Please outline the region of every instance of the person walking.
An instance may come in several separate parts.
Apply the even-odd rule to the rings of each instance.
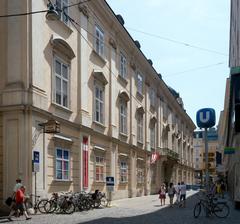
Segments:
[[[175,186],[176,198],[176,204],[179,204],[180,202],[180,182]]]
[[[179,207],[184,207],[185,209],[186,205],[186,185],[182,180],[180,187],[180,203]]]
[[[25,197],[24,192],[25,194],[25,187],[23,186],[21,186],[16,192],[15,198],[16,202],[16,209],[19,209],[21,213],[22,212],[25,216],[27,221],[28,220],[32,218],[28,216],[24,202]],[[11,217],[12,217],[15,212],[14,210],[11,210],[9,215],[8,218],[9,221],[13,221]]]
[[[221,192],[222,198],[224,198],[225,190],[226,192],[226,187],[224,181],[222,181],[221,184],[220,189],[221,187]]]
[[[16,208],[16,192],[23,186],[22,184],[22,180],[19,178],[17,178],[16,181],[16,183],[13,189],[12,200],[11,206],[10,207],[10,211],[9,215],[12,214],[14,214],[16,211],[17,217],[18,215],[18,210]]]
[[[175,192],[175,187],[174,189],[173,183],[170,183],[168,190],[168,194],[170,201],[170,207],[173,207],[173,200]]]
[[[158,193],[159,193],[159,197],[161,205],[161,206],[164,205],[165,205],[166,193],[166,188],[164,184],[162,184]]]

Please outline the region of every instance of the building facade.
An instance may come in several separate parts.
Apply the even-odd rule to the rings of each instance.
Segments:
[[[0,51],[0,73],[2,78],[0,84],[1,95],[0,128],[0,203],[11,193],[16,177],[21,177],[29,192],[34,192],[37,185],[37,194],[45,196],[55,191],[92,191],[96,189],[106,191],[106,176],[113,176],[115,180],[113,199],[146,195],[157,191],[161,182],[184,181],[189,184],[193,184],[193,140],[192,135],[195,125],[185,111],[180,97],[172,88],[168,87],[142,52],[138,41],[134,41],[124,27],[124,20],[120,15],[116,15],[104,0],[92,1],[72,6],[69,0],[55,0],[56,6],[62,9],[59,13],[59,20],[54,20],[44,12],[20,17],[9,17],[1,19],[0,28]],[[47,9],[47,1],[17,0],[3,0],[0,4],[0,15],[30,12]],[[32,169],[33,152],[39,152],[39,172],[35,174]],[[60,123],[60,133],[52,133],[49,122]],[[154,163],[152,159],[153,154],[160,155]]]
[[[240,149],[239,151],[240,143],[240,101],[239,97],[240,85],[240,59],[239,61],[240,49],[239,43],[240,37],[239,20],[240,6],[239,1],[235,0],[231,0],[230,32],[229,60],[230,74],[229,78],[227,79],[225,95],[225,100],[224,109],[222,113],[223,119],[225,121],[221,121],[222,131],[221,130],[222,135],[221,138],[223,145],[224,149],[224,172],[226,176],[227,181],[229,190],[233,199],[239,207],[240,201],[240,174],[239,170],[240,166]]]
[[[195,131],[194,134],[194,142],[195,172],[195,183],[197,184],[201,184],[201,186],[204,182],[205,171],[206,167],[205,158],[205,142],[204,131],[200,130],[202,131]],[[220,163],[218,157],[219,159],[219,147],[218,134],[217,129],[213,128],[209,128],[207,133],[208,145],[208,165],[207,163],[209,175],[213,180],[217,180],[217,166]]]

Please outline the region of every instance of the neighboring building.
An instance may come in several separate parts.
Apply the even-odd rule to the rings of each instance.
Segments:
[[[154,69],[150,60],[146,58],[140,49],[140,44],[132,38],[124,27],[124,21],[120,15],[116,16],[107,3],[102,0],[97,0],[66,8],[64,11],[78,23],[73,23],[62,11],[60,21],[46,19],[45,13],[17,17],[1,18],[0,29],[0,73],[1,77],[0,88],[0,195],[1,207],[4,199],[11,194],[16,178],[21,177],[29,193],[34,192],[37,185],[37,194],[45,196],[55,191],[92,191],[96,189],[106,191],[106,176],[115,176],[115,187],[113,199],[146,195],[157,192],[160,183],[184,181],[188,184],[193,184],[193,140],[192,136],[195,125],[185,111],[179,94],[165,84],[160,75]],[[0,4],[0,15],[29,12],[47,9],[46,0],[2,0]],[[32,169],[33,150],[40,153],[39,171],[36,175],[36,183]],[[48,121],[60,123],[60,133],[44,133],[52,131]],[[67,0],[55,0],[59,8],[72,3]],[[156,152],[160,154],[160,159],[151,164],[151,156]]]
[[[195,168],[195,183],[198,184],[203,184],[205,173],[206,166],[205,159],[205,144],[204,131],[200,130],[202,131],[195,131],[194,134],[194,140],[193,138],[194,144],[194,148]],[[210,177],[212,177],[214,181],[215,180],[217,179],[217,173],[216,169],[217,165],[217,158],[219,157],[218,152],[218,143],[218,134],[216,129],[214,128],[209,128],[208,131],[207,135],[208,143],[208,169]]]
[[[237,205],[240,205],[240,143],[240,78],[240,23],[239,19],[240,9],[240,5],[238,0],[231,0],[231,6],[230,29],[230,43],[229,58],[230,76],[227,82],[226,86],[225,99],[224,110],[222,113],[222,118],[223,118],[220,122],[222,127],[221,136],[222,144],[223,142],[224,153],[229,153],[224,155],[225,174],[227,179],[228,187],[233,199]]]

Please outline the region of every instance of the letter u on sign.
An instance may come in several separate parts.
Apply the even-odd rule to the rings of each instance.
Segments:
[[[202,108],[204,109],[200,109],[197,113],[196,118],[198,127],[203,128],[209,128],[214,126],[215,124],[215,110],[211,108]]]

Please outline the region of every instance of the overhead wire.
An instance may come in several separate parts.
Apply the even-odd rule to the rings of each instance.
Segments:
[[[204,66],[193,68],[183,71],[170,74],[164,75],[164,78],[168,78],[173,76],[180,75],[184,73],[188,73],[188,72],[200,70],[212,67],[218,66],[226,63],[224,62],[221,62],[217,63]]]

